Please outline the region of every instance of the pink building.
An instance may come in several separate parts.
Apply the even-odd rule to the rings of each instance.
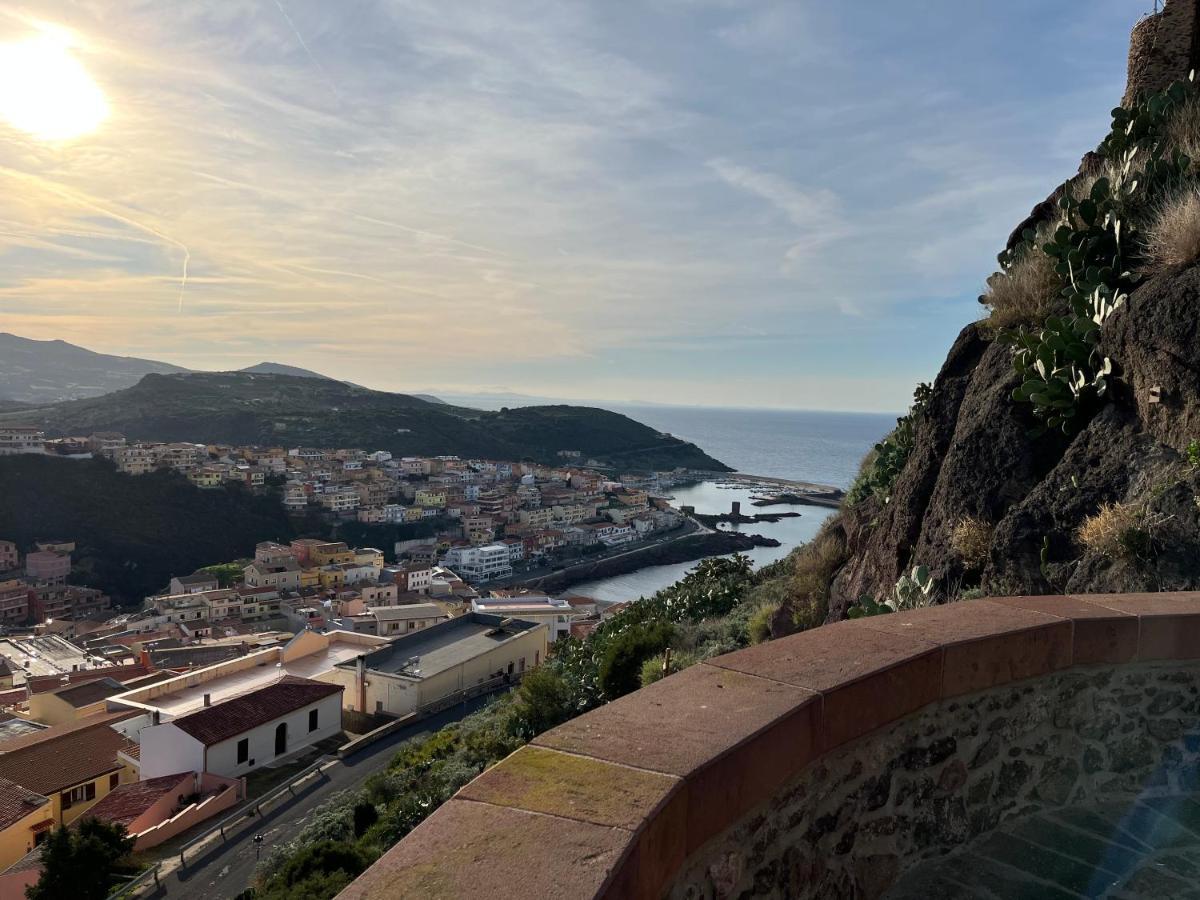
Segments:
[[[71,570],[71,557],[69,553],[61,551],[46,550],[27,553],[25,569],[28,576],[39,581],[55,584],[64,583]]]

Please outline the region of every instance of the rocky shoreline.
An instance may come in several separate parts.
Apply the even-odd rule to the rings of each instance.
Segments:
[[[562,592],[576,583],[627,574],[647,567],[695,561],[708,557],[748,551],[754,547],[780,547],[779,540],[758,535],[735,532],[712,531],[693,534],[665,544],[648,547],[610,558],[582,562],[557,571],[530,579],[514,581],[511,586],[537,589],[552,593]]]

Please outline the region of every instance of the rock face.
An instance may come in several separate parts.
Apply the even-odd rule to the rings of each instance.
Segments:
[[[953,599],[964,589],[981,588],[992,595],[1200,588],[1200,469],[1187,461],[1187,445],[1200,438],[1200,267],[1162,271],[1141,285],[1104,327],[1101,350],[1118,364],[1118,378],[1108,397],[1089,412],[1083,427],[1070,437],[1055,433],[1032,438],[1035,422],[1027,406],[1010,399],[1019,380],[1011,365],[1011,349],[994,341],[984,325],[968,325],[951,348],[918,428],[915,447],[886,504],[872,498],[842,512],[838,523],[849,554],[830,586],[829,619],[839,619],[859,597],[888,595],[899,576],[914,564],[926,565],[937,580],[942,598]],[[1130,56],[1128,96],[1158,89],[1187,76],[1200,50],[1198,0],[1169,0],[1161,13],[1143,19],[1134,30]],[[1123,537],[1117,550],[1087,549],[1078,538],[1079,528],[1105,504],[1124,504],[1136,511],[1137,528]],[[951,536],[965,518],[992,528],[986,563],[969,565],[956,556]],[[1052,193],[1013,234],[1054,214],[1057,198]],[[1080,170],[1094,164],[1090,153]]]

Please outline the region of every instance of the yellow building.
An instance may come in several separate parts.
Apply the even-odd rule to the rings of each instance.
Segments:
[[[446,491],[438,489],[419,489],[415,492],[414,499],[415,504],[422,507],[439,508],[444,508],[446,504]]]
[[[50,691],[33,694],[28,700],[29,716],[32,720],[53,726],[73,723],[90,716],[105,712],[107,698],[126,691],[125,687],[113,678],[105,678],[72,684]]]
[[[312,548],[310,555],[310,560],[312,564],[319,567],[344,563],[351,563],[355,561],[355,553],[345,543],[336,542],[323,544]]]
[[[546,660],[548,633],[546,624],[477,613],[470,613],[415,631],[358,659],[339,664],[323,680],[345,685],[343,704],[350,709],[401,716],[453,698],[462,692],[514,681]],[[402,613],[404,606],[393,608]]]
[[[314,567],[306,568],[301,570],[300,585],[301,589],[315,587],[320,584],[320,570]]]
[[[136,781],[139,775],[133,763],[139,746],[112,727],[132,714],[93,715],[94,724],[85,720],[70,725],[54,726],[44,731],[20,736],[5,743],[5,752],[0,755],[0,777],[49,800],[48,819],[55,825],[69,824],[81,816],[118,784]]]
[[[334,565],[322,566],[318,571],[320,585],[324,588],[329,589],[344,586],[346,582],[346,573],[340,566]]]
[[[54,825],[49,798],[28,790],[6,779],[0,779],[0,871],[14,864],[40,843],[50,832]]]
[[[217,488],[221,486],[223,482],[223,475],[221,471],[217,469],[205,468],[190,470],[187,474],[188,480],[198,488],[207,489]]]

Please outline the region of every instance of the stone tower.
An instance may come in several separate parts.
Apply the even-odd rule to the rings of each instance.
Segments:
[[[1139,21],[1132,31],[1128,66],[1127,89],[1121,105],[1127,105],[1137,94],[1157,92],[1174,81],[1186,79],[1189,72],[1200,67],[1200,0],[1166,0],[1162,10]]]

